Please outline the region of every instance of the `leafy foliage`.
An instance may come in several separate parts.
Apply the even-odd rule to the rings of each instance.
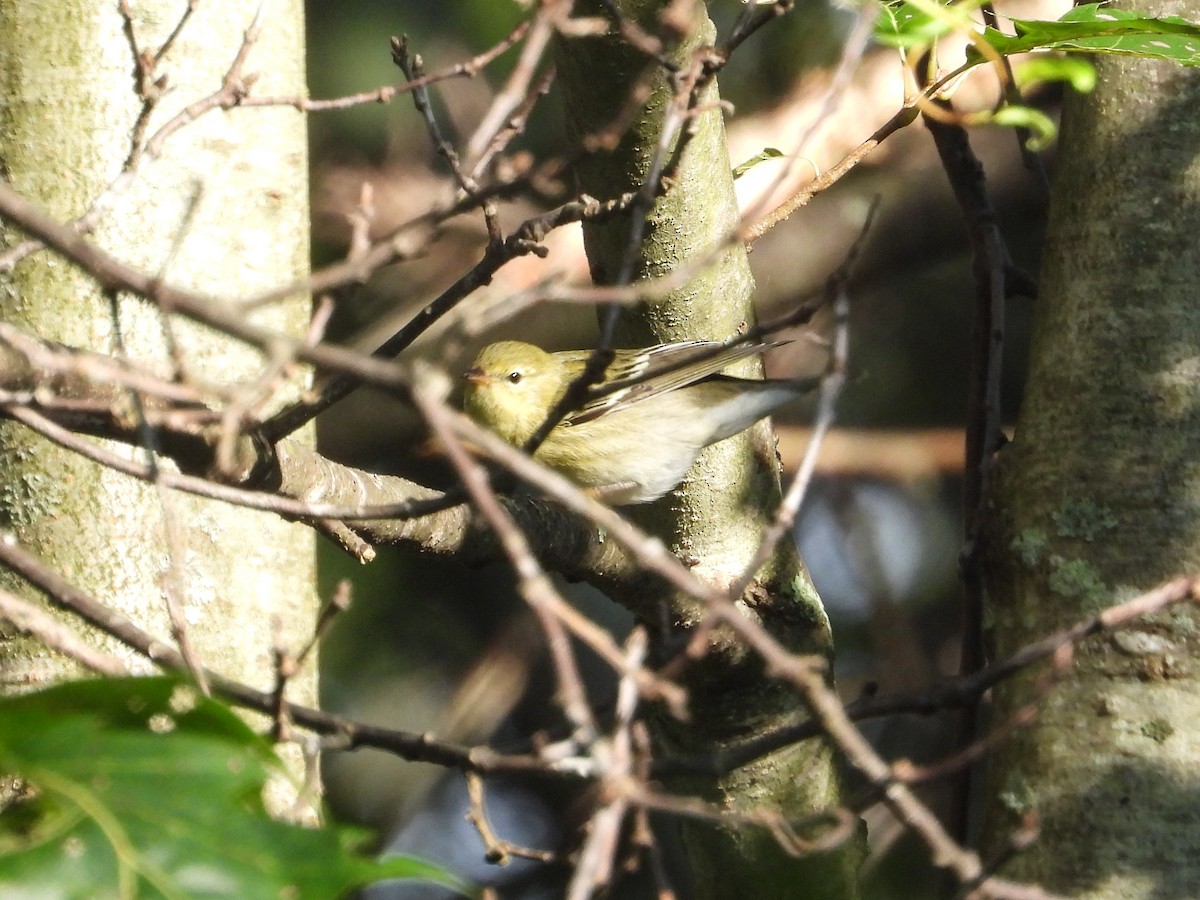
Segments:
[[[1172,61],[1187,66],[1200,66],[1200,26],[1178,17],[1153,18],[1095,3],[1074,7],[1057,22],[1012,19],[1016,35],[1012,36],[991,28],[984,30],[983,37],[993,48],[1006,55],[1034,50],[1050,49],[1117,54]]]
[[[1111,53],[1166,60],[1189,66],[1200,65],[1200,26],[1178,17],[1152,17],[1113,8],[1101,3],[1090,3],[1073,8],[1056,21],[1011,19],[1014,36],[973,20],[970,15],[980,5],[974,0],[964,4],[943,5],[927,0],[899,0],[884,4],[876,28],[876,38],[882,43],[904,49],[926,46],[954,30],[969,29],[994,50],[1005,56],[1034,51],[1057,50],[1096,53]],[[986,61],[977,47],[968,50],[968,65],[977,65]]]
[[[1051,118],[1041,110],[1024,105],[1010,104],[995,111],[989,118],[993,124],[1027,129],[1030,135],[1026,143],[1029,149],[1033,151],[1044,150],[1052,144],[1057,132],[1056,126]]]
[[[733,179],[737,179],[759,164],[769,160],[783,158],[785,154],[781,151],[772,147],[767,147],[754,156],[737,166],[733,170]]]
[[[356,885],[383,878],[424,878],[462,887],[439,868],[407,857],[375,862],[355,850],[363,834],[341,827],[306,829],[271,820],[262,808],[261,793],[267,775],[282,771],[270,747],[224,705],[199,695],[192,687],[170,678],[127,678],[68,683],[34,694],[0,700],[0,771],[19,775],[31,785],[30,796],[0,815],[0,896],[14,900],[134,898],[334,898]]]
[[[906,49],[926,46],[959,27],[968,27],[972,21],[966,16],[981,4],[975,0],[969,4],[943,5],[931,0],[890,0],[881,4],[881,12],[876,24],[875,36],[877,41],[886,45]]]
[[[1010,19],[1013,35],[977,21],[978,0],[947,4],[929,0],[894,0],[884,3],[876,24],[876,40],[917,55],[952,31],[970,35],[965,62],[958,72],[995,60],[997,55],[1006,57],[1034,51],[1071,51],[1066,55],[1041,52],[1027,60],[1018,68],[1018,81],[1024,86],[1041,81],[1064,81],[1082,93],[1093,89],[1096,74],[1089,63],[1074,54],[1109,53],[1170,61],[1187,66],[1200,65],[1200,26],[1178,17],[1150,17],[1094,3],[1074,7],[1058,21]],[[973,114],[971,121],[976,124],[991,123],[1026,129],[1029,133],[1028,147],[1041,151],[1053,141],[1057,130],[1052,119],[1038,109],[1018,104],[1006,104],[993,111]]]
[[[1080,93],[1088,93],[1094,89],[1096,81],[1095,70],[1090,61],[1077,55],[1055,55],[1043,54],[1026,58],[1015,65],[1014,72],[1017,82],[1023,91],[1027,90],[1036,85],[1052,82],[1064,82]]]

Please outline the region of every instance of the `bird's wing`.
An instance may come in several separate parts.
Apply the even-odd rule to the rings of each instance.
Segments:
[[[618,357],[608,369],[602,382],[589,388],[588,398],[579,408],[564,419],[565,423],[574,425],[589,421],[657,395],[686,386],[718,373],[734,362],[759,353],[782,342],[741,344],[731,347],[716,341],[684,341],[653,346],[637,353]],[[580,351],[580,362],[585,362],[589,355],[587,351]]]

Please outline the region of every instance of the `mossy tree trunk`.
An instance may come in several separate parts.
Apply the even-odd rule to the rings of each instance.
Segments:
[[[164,596],[172,592],[181,606],[196,658],[205,665],[264,689],[272,685],[276,621],[287,645],[298,650],[311,630],[316,606],[313,537],[308,529],[273,517],[155,489],[68,453],[13,422],[0,422],[0,523],[63,576],[160,636],[171,634]],[[305,118],[293,108],[208,111],[171,135],[156,158],[142,158],[127,185],[114,194],[93,235],[95,243],[122,261],[225,303],[304,277],[308,264],[307,161]],[[116,3],[68,0],[51,3],[0,0],[0,170],[15,189],[64,221],[83,214],[124,169],[142,106],[135,83],[135,53]],[[0,276],[0,318],[29,332],[68,345],[130,358],[166,373],[177,359],[185,385],[252,383],[265,361],[256,351],[170,317],[140,298],[106,296],[87,274],[43,251]],[[152,135],[183,108],[219,89],[253,19],[254,6],[230,0],[200,3],[157,68],[168,80],[144,134]],[[297,0],[271,2],[243,71],[258,74],[254,90],[299,96],[305,90],[302,4]],[[0,639],[0,684],[6,690],[26,690],[80,673],[73,664],[11,634]],[[140,49],[154,53],[172,32],[188,4],[167,0],[132,3],[132,31]],[[307,321],[307,299],[298,297],[262,315],[273,326],[302,335]],[[295,700],[311,703],[316,696],[312,666],[293,685]],[[151,668],[126,648],[96,638],[140,672]],[[0,244],[7,248],[25,239],[15,228],[0,228]],[[0,570],[3,588],[28,593],[18,578]],[[145,450],[112,449],[145,460]]]
[[[1200,271],[1200,81],[1196,71],[1137,59],[1097,58],[1098,86],[1092,95],[1070,97],[1065,112],[1028,384],[1013,444],[1001,453],[987,571],[993,645],[997,656],[1169,579],[1200,570],[1200,308],[1196,295]],[[1069,677],[1042,698],[1034,690],[1034,673],[997,691],[996,716],[1003,718],[1024,702],[1037,701],[1037,723],[1006,743],[990,768],[986,844],[997,853],[1021,818],[1033,812],[1041,826],[1041,839],[1002,873],[1071,897],[1200,897],[1200,636],[1195,609],[1179,609],[1144,619],[1130,631],[1079,647]],[[1144,13],[1200,19],[1200,3],[1136,3]]]
[[[645,215],[645,232],[635,240],[633,279],[661,276],[708,258],[712,261],[664,300],[623,313],[617,332],[620,347],[686,339],[729,340],[754,323],[753,281],[744,244],[726,241],[739,219],[715,79],[704,87],[696,105],[706,110],[684,125],[685,138],[675,135],[669,186]],[[685,485],[649,509],[635,510],[640,522],[666,540],[676,554],[695,562],[694,571],[714,585],[727,586],[743,575],[780,495],[773,435],[766,424],[706,450]],[[834,853],[798,858],[789,855],[764,831],[741,827],[686,824],[683,833],[697,898],[854,897],[858,850],[853,840]],[[737,644],[716,639],[708,655],[688,676],[692,720],[684,725],[663,721],[657,737],[676,751],[714,754],[804,715],[797,692],[766,675],[759,660]],[[699,778],[673,785],[731,811],[777,808],[793,819],[840,805],[838,768],[826,743],[813,741],[769,755],[722,778]],[[557,53],[569,124],[576,138],[605,132],[619,116],[647,69],[647,58],[614,35],[560,41]],[[824,613],[793,547],[785,541],[743,597],[744,608],[763,623],[779,641],[796,652],[830,655],[831,637]],[[673,101],[671,86],[661,68],[650,77],[653,92],[615,151],[591,155],[580,168],[580,189],[603,200],[638,190],[647,177]],[[585,225],[584,236],[593,277],[602,284],[620,281],[631,232],[631,219]],[[702,3],[687,4],[688,33],[667,53],[685,72],[698,48],[712,44],[715,32]],[[622,13],[656,34],[666,2],[619,3]],[[696,624],[703,610],[679,598],[668,613],[682,627]],[[584,12],[602,15],[601,4],[584,4]],[[744,374],[755,374],[758,362],[746,365]]]

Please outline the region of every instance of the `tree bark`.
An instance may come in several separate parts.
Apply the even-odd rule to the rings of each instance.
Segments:
[[[688,120],[671,142],[669,184],[648,209],[632,213],[644,217],[645,231],[635,242],[635,265],[622,272],[635,219],[585,224],[584,237],[593,278],[602,283],[661,276],[706,259],[711,261],[665,299],[623,314],[618,331],[619,347],[685,339],[729,340],[754,323],[753,281],[743,243],[727,240],[739,219],[716,81],[704,86],[695,106],[705,111]],[[773,432],[764,424],[706,450],[682,487],[651,507],[634,510],[633,515],[709,582],[725,587],[740,578],[781,495]],[[589,156],[579,168],[580,189],[603,200],[639,189],[647,177],[673,101],[672,88],[662,70],[649,68],[649,59],[614,34],[559,42],[557,54],[569,125],[576,139],[606,132],[620,116],[635,86],[650,84],[650,96],[615,150]],[[720,898],[732,896],[834,898],[856,897],[857,842],[853,839],[836,851],[796,859],[761,829],[689,823],[684,826],[684,840],[695,881],[690,896]],[[794,690],[767,676],[760,662],[744,648],[717,635],[708,654],[688,675],[691,722],[660,722],[658,740],[687,755],[720,752],[805,714]],[[778,808],[793,820],[840,805],[840,778],[830,748],[819,740],[768,755],[719,779],[696,778],[672,785],[730,811]],[[796,652],[832,655],[828,621],[793,546],[786,540],[741,599],[747,614],[759,618],[783,644]],[[680,4],[625,2],[617,6],[649,33],[660,33],[659,16],[668,5],[688,34],[667,49],[668,57],[686,72],[698,50],[713,43],[715,32],[702,3]],[[701,605],[679,598],[663,614],[679,627],[695,626],[705,615]],[[633,609],[645,611],[646,603],[616,596]],[[586,13],[603,14],[600,4],[584,4]],[[762,374],[757,360],[740,374]]]
[[[260,514],[145,486],[61,450],[12,421],[0,421],[0,523],[64,576],[163,637],[172,633],[164,596],[170,592],[179,603],[193,650],[203,664],[264,689],[272,685],[276,623],[287,647],[298,650],[311,630],[316,608],[314,545],[309,529]],[[303,278],[308,270],[307,159],[305,117],[293,108],[274,107],[207,111],[168,137],[156,158],[143,155],[123,188],[113,193],[94,233],[96,243],[132,266],[226,302]],[[82,215],[124,170],[142,106],[136,90],[135,52],[116,3],[69,0],[53,3],[0,0],[0,169],[15,188],[64,220]],[[127,357],[168,373],[177,360],[184,384],[239,384],[250,394],[265,365],[260,353],[179,320],[135,297],[108,297],[85,275],[49,252],[28,256],[0,278],[0,317],[31,332],[69,345]],[[157,68],[168,80],[144,132],[151,136],[184,108],[219,89],[253,19],[254,7],[232,0],[200,3]],[[298,0],[271,3],[243,70],[258,75],[254,90],[280,95],[304,93],[302,5]],[[0,638],[0,688],[22,690],[81,674],[69,661],[42,651],[34,642],[9,634]],[[177,24],[186,4],[157,0],[134,4],[131,29],[139,50],[155,53]],[[302,335],[307,322],[307,298],[297,297],[261,314],[273,326]],[[292,684],[290,697],[311,705],[315,699],[315,669],[311,664]],[[151,665],[109,639],[95,641],[142,672]],[[0,587],[28,593],[17,577],[0,570]],[[19,231],[3,228],[0,245],[10,247],[25,239]]]
[[[1200,570],[1200,402],[1200,308],[1195,301],[1200,272],[1200,82],[1197,72],[1170,64],[1108,56],[1096,58],[1098,86],[1091,95],[1070,97],[1065,111],[1027,388],[1014,442],[1001,453],[987,571],[993,650],[1000,657],[1037,637],[1176,576]],[[1041,826],[1041,840],[1003,871],[1071,897],[1200,897],[1200,808],[1196,774],[1200,767],[1200,639],[1194,611],[1180,608],[1143,621],[1135,629],[1080,647],[1067,680],[1042,697],[1031,674],[997,691],[996,718],[1003,721],[1023,703],[1037,703],[1038,721],[1005,744],[990,766],[984,844],[999,853],[1016,822],[1032,815]],[[1148,14],[1200,18],[1200,4],[1189,1],[1136,5]]]

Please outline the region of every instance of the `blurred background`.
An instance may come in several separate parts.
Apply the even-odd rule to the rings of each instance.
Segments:
[[[839,691],[849,700],[876,684],[881,691],[914,690],[957,670],[959,638],[962,453],[973,291],[965,230],[926,129],[918,122],[893,135],[850,175],[754,244],[752,256],[762,320],[784,314],[820,289],[854,242],[874,197],[881,205],[850,283],[852,379],[794,536],[834,623]],[[503,565],[471,570],[391,551],[366,568],[322,545],[324,594],[341,578],[352,579],[355,601],[322,645],[324,706],[363,720],[465,741],[513,741],[554,726],[553,681],[541,657],[541,641]],[[870,49],[829,116],[821,105],[855,13],[846,8],[808,0],[749,39],[720,77],[722,93],[737,109],[726,121],[734,164],[774,146],[792,155],[793,183],[828,168],[894,114],[903,100],[902,70],[895,50]],[[451,196],[451,180],[408,96],[310,116],[315,266],[343,257],[364,183],[371,185],[375,235]],[[470,58],[499,41],[527,13],[526,5],[498,0],[344,0],[338,3],[311,1],[308,8],[309,84],[314,99],[346,95],[405,80],[390,58],[389,37],[406,33],[430,72]],[[467,804],[461,778],[369,750],[325,756],[328,801],[336,815],[381,829],[393,846],[467,867],[452,851],[482,852],[463,817]],[[420,259],[392,266],[338,302],[330,335],[371,349],[478,260],[486,239],[479,214],[452,219]],[[322,451],[347,464],[435,481],[443,477],[420,451],[423,434],[412,415],[386,398],[362,389],[318,421]],[[1016,137],[1009,129],[979,128],[972,133],[1015,265],[1034,275],[1047,202],[1042,177],[1024,167]],[[583,307],[551,304],[476,336],[452,319],[413,348],[460,372],[482,343],[517,334],[551,348],[586,347],[595,337],[595,313]],[[871,816],[871,897],[932,897],[936,880],[923,849],[902,838],[886,816]],[[571,811],[570,800],[503,783],[489,786],[489,813],[507,820],[510,841],[551,849]],[[453,143],[468,137],[517,57],[510,50],[476,78],[444,81],[433,92],[439,121]],[[548,260],[516,260],[468,303],[481,306],[557,270],[587,276],[577,231],[552,234]],[[866,726],[887,756],[930,762],[947,753],[947,723],[912,717]],[[1030,300],[1016,297],[1009,303],[1004,395],[1005,423],[1012,423],[1020,398]],[[829,323],[818,320],[766,360],[770,375],[820,372]],[[553,90],[511,150],[544,159],[566,146]],[[556,867],[520,862],[504,870],[504,897],[555,896]],[[776,418],[785,468],[792,472],[806,444],[809,410],[797,407]],[[564,586],[573,601],[618,633],[631,625],[624,612],[583,585]],[[955,98],[958,108],[984,108],[996,99],[995,80],[983,73],[970,79]],[[745,207],[779,175],[787,160],[760,164],[738,183]],[[1056,17],[1066,8],[1020,1],[1000,7],[1009,16]],[[720,30],[728,28],[742,4],[720,0],[709,5]],[[612,686],[602,666],[593,665],[592,698],[602,707]],[[502,211],[509,228],[540,208],[519,200]],[[372,897],[444,896],[381,887]],[[613,896],[652,896],[631,880]],[[1052,114],[1058,98],[1051,93],[1036,98]]]

